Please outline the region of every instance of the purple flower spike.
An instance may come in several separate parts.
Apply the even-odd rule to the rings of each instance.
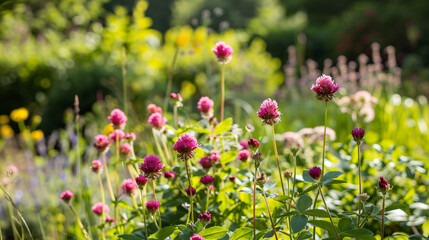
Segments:
[[[212,51],[216,56],[217,60],[219,63],[224,64],[228,63],[232,58],[233,49],[232,48],[230,45],[225,44],[225,42],[221,41],[217,43],[216,43],[215,47],[212,50]]]
[[[161,161],[156,155],[152,154],[148,155],[144,158],[144,163],[141,164],[140,169],[144,172],[146,177],[154,179],[158,178],[162,173],[161,170],[164,166]]]
[[[202,223],[206,224],[210,222],[211,220],[211,216],[210,212],[206,211],[208,212],[200,213],[199,215],[199,219]]]
[[[280,118],[281,112],[279,112],[277,103],[275,100],[267,99],[261,104],[260,108],[257,113],[257,114],[262,120],[263,124],[273,125],[279,122]]]
[[[334,82],[331,77],[323,74],[323,75],[316,79],[316,84],[311,86],[311,90],[313,90],[317,95],[317,99],[328,102],[329,101],[333,99],[335,92],[339,89],[339,85]]]
[[[354,141],[358,144],[360,144],[363,139],[364,139],[365,132],[366,131],[360,128],[356,128],[351,131],[351,135],[353,136]]]
[[[309,169],[309,174],[313,179],[317,181],[321,176],[321,168],[317,166],[313,167]]]
[[[391,188],[387,180],[382,176],[381,175],[380,180],[378,184],[378,187],[379,191],[383,193],[384,194],[391,189]]]
[[[212,184],[214,180],[215,179],[211,176],[203,176],[202,178],[201,176],[200,182],[205,185],[207,186]]]
[[[199,147],[197,139],[192,135],[188,133],[183,133],[176,142],[173,147],[174,150],[178,152],[178,157],[186,161],[193,157],[195,153],[192,151]]]
[[[159,201],[151,200],[149,201],[145,204],[146,208],[147,209],[149,213],[153,214],[157,212],[159,208],[160,204],[160,202]]]

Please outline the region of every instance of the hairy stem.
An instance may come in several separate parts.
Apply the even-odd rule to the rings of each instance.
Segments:
[[[382,216],[381,229],[381,240],[385,239],[384,238],[384,230],[385,214],[385,200],[386,196],[387,195],[383,194],[382,212]]]
[[[272,132],[274,148],[276,157],[278,170],[281,184],[282,188],[282,191],[283,195],[286,195],[284,186],[282,174],[280,166],[278,153],[277,150],[275,136],[274,125],[272,125]]]
[[[253,198],[253,227],[254,239],[256,239],[256,185],[257,171],[257,167],[255,162],[255,172],[254,181]]]
[[[140,198],[142,210],[143,218],[145,229],[145,234],[147,240],[148,238],[148,234],[146,220],[145,211],[144,200],[143,193],[143,189],[140,189]]]
[[[101,198],[103,206],[102,212],[100,218],[100,225],[101,223],[103,227],[101,229],[102,234],[102,238],[105,239],[104,228],[104,222],[105,218],[104,214],[105,200],[104,189],[101,177],[101,173],[97,173],[98,177],[100,186]]]
[[[190,208],[189,213],[191,217],[191,222],[195,221],[194,220],[193,215],[193,197],[191,181],[190,175],[188,167],[188,164],[186,160],[185,163],[187,174],[189,186],[190,192]]]
[[[358,148],[358,163],[359,179],[359,195],[362,194],[362,190],[361,177],[361,169],[360,152],[360,143],[357,144]],[[358,197],[358,227],[360,223],[361,205],[362,207],[361,201]]]
[[[275,227],[270,211],[269,207],[265,193],[264,189],[262,189],[262,191],[265,202],[267,210],[271,223],[273,230],[276,240],[278,240],[278,239]]]
[[[337,238],[337,240],[341,240],[341,239],[338,233],[334,223],[331,215],[325,200],[324,196],[322,192],[322,189],[320,184],[318,184],[318,187],[320,195],[324,204],[325,208],[327,212],[332,226]]]

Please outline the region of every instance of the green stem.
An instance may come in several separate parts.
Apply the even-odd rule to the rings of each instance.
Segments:
[[[165,135],[163,133],[161,136],[161,140],[164,150],[166,154],[168,160],[169,158],[171,166],[172,167],[174,165],[173,158],[170,151],[169,150],[167,146],[167,139]]]
[[[195,221],[194,220],[193,215],[193,197],[191,181],[190,175],[187,162],[186,160],[185,163],[187,174],[189,186],[190,192],[190,208],[189,213],[191,217],[191,222]]]
[[[334,224],[334,223],[329,210],[325,200],[324,196],[322,192],[321,186],[322,185],[318,184],[318,187],[320,194],[321,197],[327,212],[332,226],[337,238],[337,240],[341,240],[341,239]]]
[[[320,182],[324,181],[323,180],[324,172],[325,165],[324,167],[325,155],[326,136],[327,118],[327,101],[325,101],[325,110],[324,129],[323,145],[322,156],[322,169]],[[313,204],[313,209],[317,208],[316,207],[317,202],[319,193],[317,193],[315,197],[314,206]],[[317,239],[316,238],[316,226],[314,226],[313,231],[313,240]],[[313,217],[313,220],[317,219],[315,218],[317,217]]]
[[[157,201],[157,199],[155,191],[154,179],[152,178],[151,177],[152,188],[153,190],[154,200]],[[159,219],[160,217],[159,221],[160,221],[159,225],[162,227],[161,217],[161,213],[159,209]],[[155,214],[154,212],[154,220],[155,218],[156,212]]]
[[[179,127],[178,126],[178,118],[177,109],[177,105],[174,105],[173,110],[174,116],[174,120],[175,128]]]
[[[291,220],[289,215],[288,218],[288,226],[290,233],[290,239],[293,240],[293,235],[291,225]],[[290,188],[289,177],[287,180],[288,192],[288,196],[290,196]],[[287,211],[289,214],[290,210],[290,205],[287,205]],[[293,194],[292,192],[292,196],[293,198]]]
[[[126,73],[126,52],[124,46],[122,49],[122,56],[121,60],[122,64],[121,63],[122,70],[122,74],[123,88],[123,92],[124,110],[126,115],[128,115],[127,97],[127,90]]]
[[[157,221],[156,220],[156,216],[155,218],[156,213],[153,213],[152,215],[151,213],[153,221],[159,231],[160,227],[158,225]]]
[[[209,202],[210,188],[211,187],[207,187],[207,191],[206,202],[205,212],[209,211],[208,210]]]
[[[278,240],[278,239],[275,227],[270,211],[269,207],[265,193],[264,189],[262,187],[262,191],[266,206],[267,210],[271,223],[273,230],[276,240]]]
[[[221,77],[221,123],[224,119],[224,105],[225,89],[225,85],[224,74],[225,64],[222,64]]]
[[[178,55],[179,49],[179,47],[177,47],[171,64],[169,73],[168,77],[168,81],[166,93],[164,101],[163,111],[167,112],[167,107],[168,103],[169,95],[171,91],[173,80],[174,68],[176,60]]]
[[[283,195],[286,195],[284,186],[282,174],[280,166],[278,153],[277,150],[275,136],[274,125],[272,125],[272,132],[274,148],[277,162],[278,170],[281,183]]]
[[[386,195],[384,193],[383,195],[382,211],[382,215],[381,230],[381,240],[385,239],[384,238],[384,230],[385,214],[385,199]]]
[[[163,151],[159,143],[158,138],[157,136],[154,128],[152,128],[152,130],[154,138],[155,143],[159,153],[161,155],[161,159],[164,159],[162,160],[166,159]]]
[[[102,158],[104,166],[105,172],[106,172],[106,176],[108,187],[109,193],[112,200],[116,200],[115,199],[112,186],[111,183],[110,176],[107,163],[105,155],[105,153],[102,153]]]
[[[85,229],[82,223],[74,209],[69,203],[68,205],[72,212],[75,217],[76,220],[83,233],[86,238],[86,239],[90,240],[91,238]]]
[[[253,227],[254,239],[256,239],[256,185],[257,171],[257,167],[255,162],[255,172],[254,181],[253,198]]]
[[[361,175],[361,169],[360,152],[360,143],[357,144],[358,148],[358,163],[359,179],[359,195],[363,194],[362,193]],[[361,201],[358,197],[358,227],[360,223],[361,206]]]
[[[104,188],[102,182],[101,175],[102,174],[98,173],[98,177],[100,186],[101,198],[103,206],[102,212],[100,218],[100,225],[101,223],[103,227],[101,229],[102,234],[102,238],[105,239],[104,228],[104,222],[105,218],[104,216],[105,212],[104,211],[105,203]]]
[[[143,219],[145,228],[145,234],[147,240],[148,238],[148,234],[146,221],[145,210],[144,202],[143,193],[143,189],[142,189],[138,192],[140,192],[140,198],[142,210],[143,215]]]
[[[292,198],[293,198],[295,194],[296,178],[296,170],[297,172],[296,167],[296,157],[294,154],[294,176],[293,183],[292,194]]]

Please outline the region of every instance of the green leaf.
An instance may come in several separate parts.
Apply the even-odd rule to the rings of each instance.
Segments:
[[[300,235],[299,233],[297,240],[302,240],[307,239],[312,237],[312,233],[308,231],[303,231],[303,233],[302,231]]]
[[[131,234],[123,234],[118,236],[118,237],[122,239],[129,240],[142,240],[144,239]]]
[[[264,190],[266,191],[272,188],[276,185],[276,182],[272,181],[271,182],[267,182],[264,186]]]
[[[333,181],[333,179],[338,177],[344,174],[343,172],[337,171],[330,171],[332,172],[327,172],[324,176],[323,178],[322,185],[324,185],[328,183]]]
[[[216,128],[215,128],[213,133],[216,134],[220,134],[225,132],[229,130],[232,124],[233,123],[232,118],[228,118],[226,119],[217,125]]]
[[[168,227],[163,228],[155,233],[149,236],[149,239],[152,240],[163,240],[170,236],[173,232],[177,230],[177,227],[172,226],[168,226]]]
[[[235,230],[230,239],[231,240],[247,240],[252,238],[253,234],[253,229],[249,228],[242,227],[244,228],[239,228]]]
[[[348,230],[344,232],[341,233],[341,235],[348,237],[356,237],[364,235],[368,235],[370,236],[374,235],[373,232],[367,229],[363,228],[358,228],[360,229],[354,229]]]
[[[263,239],[264,236],[266,232],[264,231],[257,233],[255,239],[253,240],[258,240]]]
[[[203,128],[193,128],[191,129],[199,133],[204,133],[209,134],[212,132],[210,130]]]
[[[222,227],[216,226],[209,228],[202,231],[198,234],[208,240],[213,239],[217,239],[222,238],[226,234],[228,230]]]
[[[343,232],[349,229],[352,225],[351,226],[352,222],[352,219],[349,217],[344,217],[339,220],[338,227],[341,233],[342,232]]]
[[[395,203],[390,205],[385,208],[385,212],[391,211],[393,210],[400,209],[406,212],[409,210],[409,206],[405,204],[401,203]],[[381,214],[381,210],[379,213]]]
[[[298,211],[302,213],[306,211],[310,206],[311,208],[312,203],[312,199],[311,197],[307,195],[303,195],[298,199],[297,204],[296,206]]]
[[[334,231],[330,222],[322,220],[311,220],[308,222],[314,226],[319,227],[326,230],[330,233],[330,235],[334,234]]]
[[[286,200],[291,199],[291,197],[290,196],[282,195],[280,196],[279,196],[275,198],[272,198],[276,201],[283,202]]]
[[[220,163],[222,164],[226,164],[230,162],[231,162],[236,159],[238,152],[238,151],[234,149],[235,150],[232,150],[228,152],[221,154]]]
[[[309,209],[304,212],[305,215],[317,217],[323,218],[327,218],[329,217],[328,213],[324,210],[320,209]]]
[[[347,181],[343,180],[332,180],[332,181],[326,184],[326,185],[330,185],[339,184],[347,183]]]
[[[317,185],[315,185],[317,184],[313,185],[309,187],[299,194],[299,196],[301,196],[315,189],[317,189]]]
[[[418,234],[414,234],[409,236],[410,240],[412,238],[424,238],[425,240],[429,240],[429,237],[426,237],[422,235]]]
[[[316,182],[309,174],[309,171],[308,170],[304,170],[302,176],[305,182],[313,183],[317,183]]]
[[[304,215],[293,215],[291,219],[291,226],[293,233],[295,233],[299,232],[303,229],[304,229],[308,221],[308,217]]]

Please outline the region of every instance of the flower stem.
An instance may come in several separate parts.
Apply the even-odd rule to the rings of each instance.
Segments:
[[[122,56],[121,60],[122,74],[123,88],[123,92],[124,110],[125,114],[128,115],[127,98],[127,92],[126,75],[126,52],[124,46],[122,49]]]
[[[296,167],[296,157],[294,154],[294,175],[292,191],[292,198],[293,198],[295,194],[296,178],[296,170],[297,172]]]
[[[327,117],[327,101],[325,101],[325,110],[324,129],[323,145],[322,156],[322,169],[320,182],[322,182],[323,181],[324,171],[325,152],[326,138]],[[313,209],[317,208],[316,207],[317,202],[319,193],[317,193],[315,197],[314,206],[313,204]],[[316,238],[316,226],[314,226],[313,231],[313,240],[317,239]],[[316,217],[313,217],[313,219],[314,221]]]
[[[285,193],[285,189],[284,186],[282,174],[280,166],[278,153],[277,150],[275,136],[274,125],[272,125],[272,132],[274,148],[276,157],[277,163],[279,174],[280,179],[282,188],[283,195],[287,195]]]
[[[174,105],[173,111],[174,115],[174,123],[176,125],[174,125],[176,129],[178,126],[178,118],[177,109],[177,105]]]
[[[151,177],[152,188],[153,190],[154,200],[157,201],[157,199],[155,191],[154,179],[152,178]],[[159,209],[159,217],[160,217],[159,221],[160,221],[159,225],[162,227],[161,217],[161,213]],[[155,218],[156,212],[154,215],[154,220]]]
[[[161,138],[164,150],[168,159],[170,160],[171,166],[173,166],[174,165],[173,158],[167,146],[167,139],[165,135],[163,135],[165,134],[161,135]]]
[[[108,165],[107,165],[105,153],[102,153],[102,158],[106,174],[107,184],[108,184],[108,188],[110,195],[111,199],[114,200],[115,200],[115,199],[112,186],[111,184],[110,175],[108,169]]]
[[[267,210],[271,223],[273,230],[276,240],[278,240],[278,239],[275,227],[270,211],[269,207],[265,193],[264,189],[262,189],[262,191],[265,202]]]
[[[385,239],[384,238],[384,229],[385,213],[385,200],[386,196],[387,195],[383,194],[382,212],[382,216],[381,229],[381,240]]]
[[[148,238],[148,234],[146,221],[145,210],[144,202],[143,193],[143,189],[142,189],[138,192],[140,192],[140,198],[142,210],[143,215],[143,219],[145,228],[145,234],[147,240]]]
[[[207,187],[207,191],[206,202],[205,212],[209,211],[208,210],[209,202],[210,188],[211,187]]]
[[[161,159],[166,159],[163,151],[162,150],[162,149],[159,143],[158,138],[157,136],[154,128],[152,128],[152,130],[154,138],[155,143],[159,153],[161,155]]]
[[[257,167],[255,162],[255,172],[254,181],[253,198],[253,227],[254,239],[256,239],[256,185],[257,171]]]
[[[361,169],[360,152],[360,145],[359,143],[357,144],[358,148],[358,163],[359,179],[359,195],[362,194],[361,176]],[[362,204],[360,199],[358,197],[358,227],[360,224],[360,220],[361,208]]]
[[[104,223],[105,215],[104,217],[105,212],[104,211],[105,203],[104,188],[102,182],[101,175],[99,172],[98,177],[100,186],[101,198],[103,206],[101,215],[100,216],[100,225],[101,223],[103,227],[101,228],[102,234],[102,238],[105,239],[104,228]]]
[[[290,233],[290,239],[293,240],[293,235],[291,225],[291,220],[289,215],[288,218],[288,226]],[[288,191],[288,195],[289,197],[291,193],[290,192],[290,188],[289,177],[287,180]],[[287,211],[289,214],[290,210],[290,205],[287,205]],[[293,192],[292,194],[292,199],[293,197]]]
[[[157,214],[155,213],[153,214],[152,215],[153,221],[159,231],[160,228],[157,223],[155,215]]]
[[[316,184],[318,185],[319,192],[325,207],[327,212],[332,226],[337,238],[337,240],[341,240],[341,239],[334,224],[333,220],[327,205],[323,194],[322,191],[321,185],[320,184]]]
[[[224,76],[225,64],[222,64],[221,77],[221,123],[224,119],[224,105],[225,89],[225,83]]]
[[[190,192],[190,208],[188,216],[190,213],[191,218],[191,222],[195,221],[194,220],[193,215],[193,198],[192,187],[191,182],[190,175],[188,167],[188,164],[186,160],[185,163],[187,174],[189,186]]]
[[[86,230],[83,225],[77,214],[74,209],[69,203],[68,205],[76,219],[77,222],[83,233],[86,238],[86,239],[90,240],[91,238]]]
[[[169,95],[171,91],[173,80],[174,68],[176,60],[178,55],[179,49],[179,47],[177,47],[173,57],[172,63],[171,64],[169,73],[168,78],[168,83],[165,97],[164,102],[163,110],[166,112],[167,112],[167,107],[169,96]]]

